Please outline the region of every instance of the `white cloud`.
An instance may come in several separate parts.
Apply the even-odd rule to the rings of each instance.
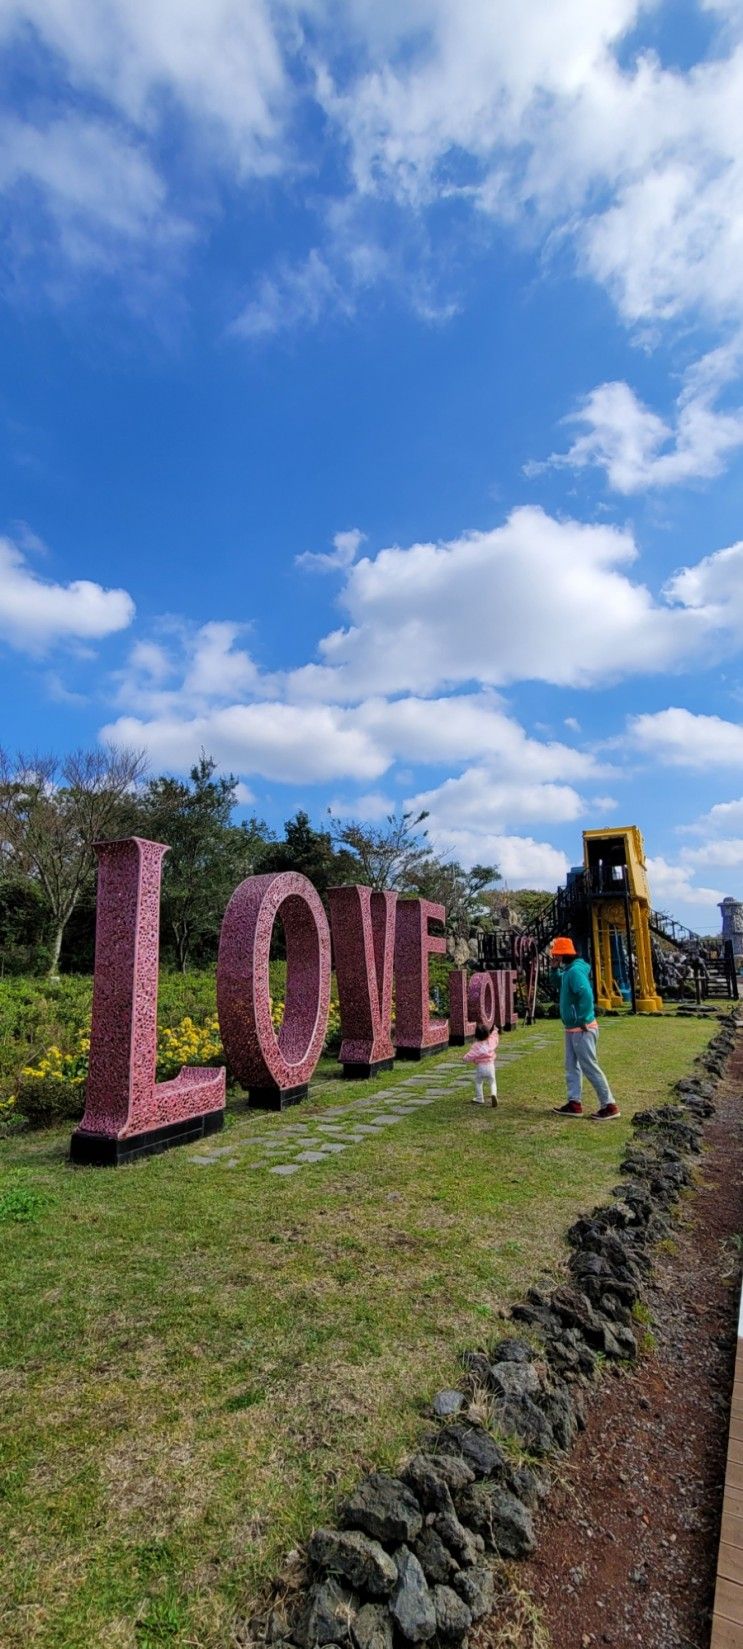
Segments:
[[[536,887],[552,890],[564,883],[570,864],[565,854],[548,843],[536,840],[531,837],[457,828],[439,828],[434,825],[429,829],[429,838],[434,849],[443,856],[456,860],[467,868],[477,863],[494,864],[509,887]]]
[[[698,363],[688,375],[686,385],[678,401],[675,428],[642,404],[626,382],[602,383],[587,396],[577,412],[564,421],[584,428],[565,454],[552,453],[546,465],[533,463],[524,467],[532,475],[549,466],[580,469],[590,465],[604,468],[610,486],[623,495],[700,479],[711,479],[722,472],[726,459],[743,445],[743,407],[728,411],[718,410],[714,403],[724,383],[739,364],[741,351],[737,348],[716,351],[717,371],[711,371],[712,357]],[[720,357],[727,358],[723,369]]]
[[[31,199],[39,200],[66,262],[77,268],[109,269],[145,244],[149,258],[156,252],[160,258],[178,252],[189,236],[186,228],[167,207],[164,184],[147,156],[144,147],[103,121],[70,113],[43,126],[8,118],[0,128],[0,190],[10,197],[12,223],[27,210]]]
[[[337,819],[351,819],[362,822],[378,823],[393,815],[396,810],[396,804],[393,798],[378,792],[370,792],[349,800],[335,797],[328,805],[328,811]]]
[[[684,850],[682,856],[685,865],[700,867],[712,866],[717,869],[736,869],[739,874],[743,873],[743,837],[712,840],[697,848]]]
[[[743,314],[743,291],[738,275],[743,227],[743,55],[739,48],[741,8],[730,6],[728,26],[707,57],[686,71],[665,67],[654,53],[640,52],[621,67],[617,52],[643,14],[639,0],[567,0],[557,8],[550,0],[463,0],[455,7],[446,0],[409,0],[379,9],[378,0],[359,0],[349,11],[358,28],[361,69],[350,85],[327,71],[319,84],[325,107],[350,140],[357,189],[419,207],[456,194],[510,225],[542,235],[554,226],[572,237],[580,266],[608,288],[629,323],[672,317],[696,308],[723,322]]]
[[[247,339],[258,339],[292,329],[302,324],[316,325],[327,310],[348,315],[352,314],[353,304],[350,294],[339,280],[326,259],[317,249],[312,249],[305,260],[294,265],[284,263],[275,274],[262,276],[255,291],[233,322],[230,329],[235,336]]]
[[[323,662],[294,672],[289,687],[297,695],[346,700],[376,692],[434,692],[438,686],[479,681],[490,685],[530,679],[583,687],[636,673],[669,670],[702,656],[712,637],[723,633],[731,617],[701,603],[687,605],[686,587],[676,579],[668,599],[660,602],[628,573],[638,553],[630,531],[553,518],[537,507],[515,509],[501,528],[467,533],[453,540],[384,549],[373,559],[363,557],[350,569],[340,600],[351,622],[325,637],[319,646]]]
[[[203,141],[226,148],[243,174],[274,170],[289,93],[275,15],[265,0],[162,0],[108,0],[104,7],[95,0],[6,0],[0,15],[0,33],[9,43],[22,44],[29,31],[64,63],[69,80],[81,92],[93,94],[130,122],[150,133],[174,106],[200,127]]]
[[[262,678],[250,655],[235,644],[245,627],[229,621],[211,621],[195,629],[170,621],[166,637],[160,641],[139,641],[132,649],[125,669],[117,679],[117,701],[120,705],[156,716],[186,715],[190,710],[203,710],[215,701],[228,702],[241,692],[252,695],[270,689],[270,678]]]
[[[680,906],[699,907],[705,909],[714,908],[724,896],[718,889],[696,885],[692,880],[692,871],[688,865],[669,863],[662,855],[647,858],[647,869],[651,898],[654,908],[662,910],[666,908],[674,909]]]
[[[743,622],[743,540],[729,547],[706,557],[694,566],[682,569],[666,584],[664,593],[669,600],[678,602],[690,610],[705,611],[719,627],[738,628]]]
[[[743,832],[743,798],[716,804],[690,826],[683,827],[684,831],[702,834],[724,832],[737,829]]]
[[[433,822],[432,828],[450,831],[459,829],[482,830],[485,820],[488,833],[514,824],[536,821],[555,824],[575,821],[585,810],[585,805],[577,791],[570,786],[546,783],[502,782],[497,765],[493,770],[481,766],[469,768],[459,776],[446,779],[440,786],[419,793],[405,805],[415,810],[427,809]]]
[[[7,539],[0,539],[0,639],[16,649],[35,655],[44,654],[57,644],[98,640],[126,628],[132,622],[135,610],[131,596],[124,590],[107,590],[98,584],[87,580],[78,580],[65,584],[44,580],[31,571],[18,547]]]
[[[670,707],[664,711],[633,716],[628,721],[627,742],[630,747],[664,765],[684,767],[697,771],[728,766],[739,767],[743,762],[743,726],[712,715],[696,714],[679,707]]]
[[[416,764],[463,763],[474,758],[490,758],[502,779],[530,782],[577,780],[596,776],[602,771],[593,755],[555,741],[544,742],[531,738],[513,717],[507,714],[496,695],[482,692],[434,698],[406,697],[391,701],[376,697],[362,702],[356,709],[356,723],[371,735],[388,757]]]
[[[333,537],[333,550],[329,552],[303,552],[295,557],[295,565],[306,570],[319,572],[336,571],[346,571],[354,562],[361,544],[365,541],[366,536],[359,528],[353,528],[346,531],[337,532]]]
[[[354,713],[328,706],[299,706],[273,702],[254,704],[235,704],[191,716],[163,713],[147,721],[131,716],[122,716],[102,730],[101,737],[114,743],[146,749],[153,763],[169,770],[186,770],[203,747],[224,768],[285,783],[323,783],[344,778],[365,781],[377,779],[390,764],[370,739],[355,724]]]

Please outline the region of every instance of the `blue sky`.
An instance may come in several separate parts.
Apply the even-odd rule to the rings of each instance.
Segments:
[[[582,828],[634,821],[645,831],[655,902],[706,932],[718,926],[717,899],[743,893],[743,7],[740,0],[395,0],[157,0],[8,0],[1,19],[0,218],[2,265],[0,428],[0,679],[3,743],[30,753],[111,738],[147,749],[152,770],[186,770],[203,747],[241,778],[244,805],[278,826],[298,808],[373,819],[400,805],[427,806],[435,846],[467,862],[498,862],[509,885],[555,886],[579,855]]]

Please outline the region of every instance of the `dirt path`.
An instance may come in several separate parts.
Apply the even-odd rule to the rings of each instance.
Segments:
[[[735,1346],[741,1256],[737,1240],[743,1231],[743,1047],[733,1057],[726,1083],[717,1091],[717,1115],[706,1125],[700,1189],[683,1207],[670,1252],[660,1253],[648,1299],[656,1348],[632,1374],[605,1378],[589,1411],[588,1427],[569,1456],[560,1482],[537,1521],[537,1556],[514,1571],[514,1580],[540,1612],[551,1649],[586,1649],[602,1645],[656,1649],[708,1649]],[[546,1639],[530,1627],[518,1628],[532,1610],[506,1602],[481,1641],[491,1649],[500,1644],[539,1644]]]

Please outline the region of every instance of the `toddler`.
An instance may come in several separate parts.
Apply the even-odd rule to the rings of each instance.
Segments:
[[[490,1030],[479,1024],[475,1034],[475,1040],[464,1056],[465,1061],[474,1064],[476,1094],[471,1103],[485,1104],[483,1092],[485,1081],[489,1082],[491,1104],[493,1108],[497,1107],[497,1089],[495,1071],[495,1057],[499,1039],[498,1029],[494,1028]]]

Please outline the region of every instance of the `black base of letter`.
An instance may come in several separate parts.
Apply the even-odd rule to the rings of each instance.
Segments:
[[[394,1065],[394,1057],[370,1063],[359,1062],[343,1063],[343,1078],[353,1080],[370,1079],[383,1072],[393,1069]]]
[[[248,1096],[249,1108],[276,1111],[281,1111],[300,1102],[306,1098],[309,1092],[309,1084],[304,1084],[291,1088],[282,1090],[277,1087],[250,1087]]]
[[[70,1160],[76,1165],[105,1166],[116,1166],[168,1150],[177,1146],[193,1143],[223,1128],[224,1112],[220,1110],[181,1120],[171,1124],[120,1139],[95,1134],[79,1129],[73,1133],[70,1144]]]

